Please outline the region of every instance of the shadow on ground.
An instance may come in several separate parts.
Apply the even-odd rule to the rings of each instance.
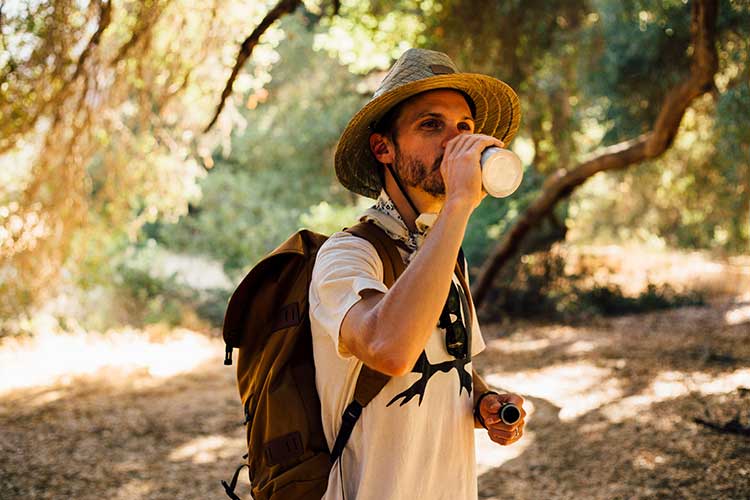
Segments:
[[[738,389],[750,386],[750,313],[745,320],[742,311],[750,304],[726,301],[706,306],[596,321],[581,327],[527,323],[485,326],[488,349],[475,364],[491,383],[523,394],[533,406],[522,451],[514,457],[485,471],[479,477],[480,499],[645,499],[656,498],[715,499],[750,497],[750,438],[718,432],[693,422],[698,417],[722,423],[738,415],[750,419],[750,397]],[[216,340],[216,360],[200,364],[186,373],[163,378],[154,377],[146,370],[124,373],[113,368],[45,386],[13,390],[0,396],[0,498],[67,499],[204,499],[225,497],[218,480],[228,479],[244,453],[244,428],[234,380],[234,369],[222,366],[221,345]]]
[[[737,321],[737,311],[745,310],[749,303],[723,300],[706,307],[695,307],[603,320],[584,327],[544,326],[524,324],[487,328],[488,351],[476,361],[480,371],[495,385],[524,394],[534,407],[526,430],[527,443],[523,453],[482,474],[479,479],[479,499],[643,499],[658,498],[705,499],[737,499],[750,497],[750,437],[718,432],[693,421],[697,417],[722,424],[738,417],[750,427],[750,394],[741,388],[750,388],[750,319]]]
[[[131,373],[121,379],[117,372],[99,372],[97,377],[80,378],[69,384],[37,389],[28,389],[12,393],[1,400],[0,426],[4,430],[0,436],[0,498],[69,499],[169,499],[180,498],[203,499],[224,497],[220,479],[228,479],[242,460],[245,444],[241,410],[235,388],[234,370],[222,366],[218,357],[215,362],[200,365],[189,374],[156,380],[145,373]]]

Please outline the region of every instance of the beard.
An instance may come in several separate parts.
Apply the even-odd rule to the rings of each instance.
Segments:
[[[432,166],[428,168],[424,162],[415,158],[403,155],[397,145],[396,147],[396,155],[394,167],[405,183],[409,186],[419,188],[431,195],[437,197],[441,197],[445,195],[445,184],[440,170],[440,166],[444,155],[441,155],[434,161]]]

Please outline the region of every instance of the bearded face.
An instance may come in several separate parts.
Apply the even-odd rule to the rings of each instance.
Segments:
[[[396,170],[401,177],[404,183],[411,187],[419,188],[436,197],[441,197],[445,195],[445,184],[440,169],[443,157],[441,154],[429,168],[421,159],[402,154],[401,150],[396,143],[395,148],[396,152],[395,165]]]

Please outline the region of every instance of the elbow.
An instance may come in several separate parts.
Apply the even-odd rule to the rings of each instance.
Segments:
[[[361,341],[358,351],[363,355],[358,357],[370,368],[391,377],[402,376],[411,372],[423,348],[419,348],[419,352],[413,353],[415,346],[410,343],[408,332],[400,331],[399,326],[387,321],[380,320],[376,310],[368,316],[365,324],[364,335],[358,336]]]
[[[384,359],[379,362],[377,367],[374,367],[375,370],[391,377],[400,377],[412,371],[413,365],[398,360]]]
[[[366,363],[371,368],[379,372],[392,377],[397,377],[405,375],[413,370],[416,359],[409,355],[403,345],[389,345],[385,343],[372,346],[370,358],[370,362]]]

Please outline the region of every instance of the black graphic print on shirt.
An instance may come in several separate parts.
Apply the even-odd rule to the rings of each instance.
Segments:
[[[467,391],[467,395],[471,395],[472,385],[472,376],[466,369],[466,365],[471,362],[471,356],[467,356],[461,359],[455,359],[435,364],[430,363],[424,350],[420,355],[411,373],[421,373],[421,377],[406,390],[395,396],[386,406],[390,406],[400,398],[404,398],[400,405],[403,406],[416,396],[419,395],[419,399],[418,404],[421,405],[426,389],[427,383],[434,374],[440,372],[446,373],[455,368],[460,381],[459,396],[465,388]]]
[[[471,326],[466,323],[463,311],[469,311],[469,304],[463,289],[459,286],[451,284],[451,292],[455,292],[455,298],[450,292],[438,326],[442,331],[445,337],[446,347],[448,342],[447,331],[442,323],[451,324],[457,320],[469,327],[465,329],[466,337],[463,341],[467,347],[465,354],[452,360],[431,364],[424,349],[410,373],[421,373],[420,378],[407,389],[394,397],[386,406],[390,406],[399,399],[403,398],[400,406],[405,405],[416,396],[419,395],[418,405],[421,406],[428,382],[434,374],[439,372],[448,373],[455,368],[459,379],[459,398],[465,388],[470,398],[472,388],[472,376],[465,366],[471,362],[472,337]],[[460,301],[461,305],[451,304],[451,300]],[[452,309],[455,313],[449,313]]]

